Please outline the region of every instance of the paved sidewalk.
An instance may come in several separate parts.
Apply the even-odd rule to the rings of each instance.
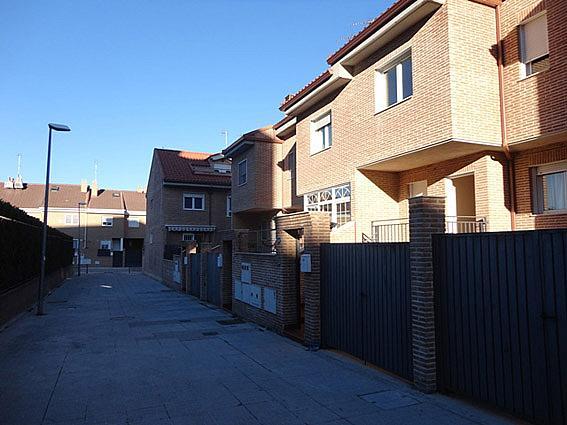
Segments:
[[[308,352],[301,345],[248,323],[221,324],[231,317],[220,310],[203,305],[193,298],[170,290],[146,276],[107,273],[79,277],[68,281],[45,301],[47,316],[38,317],[29,312],[0,333],[0,424],[5,425],[65,424],[149,424],[355,424],[504,424],[512,421],[441,395],[425,396],[399,380],[328,351]]]

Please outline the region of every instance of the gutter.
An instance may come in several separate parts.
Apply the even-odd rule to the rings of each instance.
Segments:
[[[498,76],[499,88],[500,117],[501,127],[502,147],[506,156],[508,172],[508,186],[510,205],[510,209],[511,231],[516,230],[516,202],[515,171],[513,155],[509,148],[506,115],[506,107],[504,97],[503,57],[503,43],[501,31],[501,15],[500,11],[501,5],[497,4],[495,7],[496,29],[497,53]]]

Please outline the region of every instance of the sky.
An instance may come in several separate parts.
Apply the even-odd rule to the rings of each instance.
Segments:
[[[81,179],[93,180],[97,162],[99,187],[118,189],[146,187],[153,147],[215,152],[224,148],[223,130],[227,130],[229,144],[247,131],[276,122],[283,117],[278,108],[285,95],[297,91],[326,68],[326,58],[388,6],[390,0],[108,0],[0,0],[0,181],[17,174],[17,156],[21,153],[21,173],[26,183],[45,182],[48,122],[62,123],[71,126],[71,133],[55,133],[53,137],[51,182],[80,184]]]

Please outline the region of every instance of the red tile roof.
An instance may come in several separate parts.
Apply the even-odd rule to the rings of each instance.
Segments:
[[[231,182],[231,177],[230,173],[224,174],[215,173],[212,167],[212,162],[209,158],[215,154],[208,153],[161,149],[154,150],[156,156],[160,163],[163,173],[163,179],[167,182],[177,183],[198,184],[225,186],[230,186]]]
[[[281,104],[279,110],[284,111],[312,91],[331,77],[331,70],[327,69],[294,94],[286,96]]]
[[[45,185],[41,184],[26,184],[24,189],[8,189],[0,186],[0,198],[19,208],[41,208],[44,204],[44,189]],[[87,199],[87,193],[81,193],[81,186],[68,184],[50,184],[49,201],[49,206],[53,208],[76,208],[79,202],[85,202]]]
[[[99,190],[99,197],[91,197],[88,207],[99,209],[109,209],[139,211],[146,211],[145,193],[141,192],[108,189]],[[26,209],[39,208],[43,207],[44,193],[44,184],[26,184],[24,189],[10,189],[4,188],[0,183],[0,198],[19,208]],[[63,184],[50,184],[49,203],[50,208],[77,208],[79,202],[84,202],[88,201],[88,193],[81,193],[81,185]]]
[[[328,57],[327,62],[329,65],[333,65],[339,61],[343,57],[368,38],[381,27],[383,26],[395,17],[399,13],[417,0],[398,0],[381,14],[370,22],[366,27],[349,39],[349,41]]]

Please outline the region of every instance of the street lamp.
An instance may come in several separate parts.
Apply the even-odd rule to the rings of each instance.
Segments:
[[[43,288],[45,276],[45,269],[47,245],[47,226],[48,208],[49,186],[50,167],[51,149],[52,131],[67,132],[71,130],[68,126],[60,124],[49,123],[48,126],[49,130],[47,158],[46,177],[44,200],[43,234],[42,239],[41,267],[40,274],[38,293],[37,315],[43,315]]]
[[[81,226],[80,222],[81,216],[81,206],[85,206],[87,202],[78,202],[78,239],[77,252],[78,272],[78,276],[82,275],[81,274]]]

